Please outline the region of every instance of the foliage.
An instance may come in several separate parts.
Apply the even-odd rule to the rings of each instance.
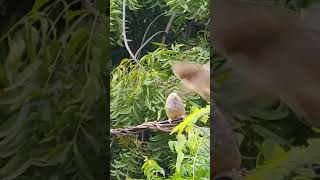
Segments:
[[[154,51],[142,57],[139,62],[140,66],[135,65],[126,58],[113,70],[111,78],[111,86],[110,99],[111,121],[112,127],[126,127],[130,125],[136,125],[147,121],[162,120],[167,119],[164,109],[166,97],[172,92],[180,89],[182,83],[173,74],[170,66],[178,61],[195,62],[202,64],[208,63],[209,57],[209,51],[200,47],[190,48],[181,44],[174,44],[170,49],[163,46]],[[139,167],[143,166],[142,165],[144,155],[160,164],[158,165],[164,168],[166,172],[171,172],[168,166],[172,162],[176,160],[168,145],[164,147],[164,144],[167,144],[171,136],[164,134],[156,134],[145,132],[141,138],[135,137],[122,137],[114,141],[116,142],[112,147],[112,164],[111,174],[113,178],[121,179],[128,177],[144,177]],[[193,107],[201,107],[206,103],[198,96],[191,96],[184,98],[187,109],[187,113],[190,113]],[[149,142],[143,139],[149,138]]]
[[[130,26],[130,21],[135,21],[130,17],[136,17],[140,21],[145,21],[149,17],[148,21],[153,20],[154,17],[150,16],[150,11],[155,11],[155,9],[162,10],[166,11],[165,15],[170,15],[176,13],[178,18],[177,23],[174,24],[174,29],[178,29],[188,20],[195,19],[201,21],[207,21],[209,17],[209,13],[208,6],[209,0],[192,0],[188,1],[176,0],[150,0],[146,1],[134,0],[128,0],[127,2],[126,15],[127,13],[126,21],[127,19],[126,26],[128,33],[130,33],[130,29],[138,24],[132,22]],[[110,27],[111,37],[110,35],[111,44],[115,46],[123,46],[122,15],[122,1],[111,0],[110,11]],[[143,26],[145,27],[142,31],[146,30],[148,26]],[[141,42],[142,35],[139,39]],[[159,30],[159,25],[156,29]],[[131,40],[135,37],[130,37]],[[163,26],[163,30],[166,28]],[[162,24],[161,22],[157,24]],[[143,16],[140,15],[143,14]]]
[[[207,50],[200,47],[196,47],[189,49],[185,49],[182,44],[171,45],[171,49],[161,47],[141,58],[140,63],[141,67],[134,64],[127,59],[123,60],[120,65],[113,70],[111,78],[111,101],[110,105],[111,111],[111,119],[113,127],[123,127],[140,124],[147,121],[162,120],[166,118],[164,110],[164,103],[167,96],[172,92],[178,89],[181,84],[179,80],[173,74],[171,70],[171,65],[179,61],[190,61],[204,64],[208,62],[209,58],[209,53]],[[187,102],[187,107],[190,108],[193,104]],[[199,96],[194,101],[202,101]]]
[[[164,109],[166,99],[169,94],[173,92],[181,92],[182,84],[172,72],[171,65],[180,61],[204,64],[209,62],[209,55],[208,33],[204,22],[208,20],[208,14],[203,14],[201,21],[198,23],[192,23],[187,17],[191,18],[193,14],[188,10],[201,7],[203,1],[188,1],[183,7],[174,5],[180,1],[170,2],[162,0],[132,1],[127,1],[125,28],[130,48],[134,54],[141,47],[143,43],[147,43],[137,58],[139,65],[133,63],[123,51],[128,51],[123,48],[122,25],[122,2],[111,2],[111,42],[113,50],[114,62],[119,65],[113,69],[111,76],[110,103],[111,128],[124,128],[132,125],[136,125],[151,121],[161,121],[167,119]],[[161,169],[162,167],[167,178],[174,174],[176,161],[176,152],[170,149],[168,142],[173,139],[173,136],[165,133],[157,132],[144,132],[136,136],[117,137],[112,140],[111,153],[112,157],[111,166],[111,178],[115,179],[146,178],[164,178]],[[193,95],[182,97],[186,107],[187,114],[191,113],[193,108],[198,108],[203,107],[206,103],[198,96]],[[189,152],[185,151],[186,158],[181,165],[181,172],[187,172],[185,166],[191,167],[191,158]],[[199,168],[195,175],[200,177],[200,170],[202,167],[197,165],[206,162],[197,160],[195,167]],[[161,42],[164,36],[160,36],[167,26],[169,32],[166,36],[166,41]],[[170,26],[169,19],[174,19],[173,23]],[[186,175],[180,174],[175,176],[186,177]],[[198,135],[202,137],[204,133],[201,131]],[[186,5],[191,7],[185,12]],[[209,171],[203,171],[202,177]],[[177,18],[171,13],[176,12]],[[144,157],[148,158],[144,163]],[[201,17],[196,14],[195,18]],[[201,151],[203,154],[208,153]],[[190,170],[189,174],[193,174]]]
[[[170,14],[174,12],[177,13],[182,16],[186,19],[194,19],[200,20],[207,19],[209,15],[209,10],[208,5],[209,7],[209,1],[207,0],[186,0],[188,1],[182,0],[165,0],[166,3],[170,8],[169,12]]]
[[[112,34],[110,37],[110,42],[114,44],[123,45],[122,40],[123,42],[122,33],[123,33],[122,28],[122,11],[123,1],[117,0],[110,0],[110,31]],[[131,10],[137,10],[142,7],[142,6],[138,0],[128,0],[127,3],[128,8]]]
[[[195,123],[199,120],[205,123],[208,121],[210,112],[210,105],[205,108],[199,109],[197,108],[179,125],[174,129],[173,129],[171,133],[178,132],[176,136],[176,141],[169,141],[169,146],[172,152],[175,152],[177,155],[175,165],[170,165],[171,167],[175,167],[175,171],[173,175],[163,179],[209,179],[210,169],[210,132],[209,128],[205,128],[195,127]],[[153,160],[149,160],[146,158],[144,163],[142,167],[144,170],[145,176],[147,176],[147,179],[160,179],[157,175],[157,173],[161,173],[164,177],[165,174],[163,169]],[[182,132],[186,132],[185,136]]]
[[[156,161],[152,160],[149,160],[146,156],[145,158],[145,162],[142,167],[143,170],[145,175],[146,176],[148,180],[151,179],[161,179],[159,178],[158,177],[158,173],[160,173],[164,176],[165,176],[165,172],[164,169],[159,166]]]
[[[0,86],[1,90],[0,103],[0,179],[13,179],[17,180],[32,179],[83,179],[100,179],[104,177],[103,160],[106,156],[105,147],[105,128],[100,125],[105,123],[105,108],[103,100],[105,94],[103,82],[105,77],[107,40],[105,22],[106,16],[99,11],[95,15],[85,9],[73,8],[79,1],[50,1],[36,0],[31,11],[12,27],[0,40],[1,51],[0,70]]]
[[[277,144],[273,142],[264,143],[263,153],[262,158],[266,159],[262,164],[257,166],[257,169],[252,172],[245,178],[248,180],[252,180],[259,179],[263,180],[276,179],[313,179],[320,176],[316,174],[316,171],[312,169],[314,164],[318,164],[320,161],[320,156],[318,151],[320,147],[320,143],[319,139],[309,139],[308,142],[308,146],[302,147],[294,147],[286,152],[282,147]]]
[[[199,109],[197,108],[181,123],[173,129],[171,133],[177,132],[176,141],[169,141],[169,146],[171,150],[177,153],[177,157],[175,167],[175,172],[172,178],[175,179],[186,179],[190,178],[195,179],[209,179],[210,169],[210,128],[205,128],[195,127],[195,123],[199,120],[203,123],[206,123],[209,119],[210,109],[210,105],[205,108]],[[183,134],[184,131],[188,134]]]

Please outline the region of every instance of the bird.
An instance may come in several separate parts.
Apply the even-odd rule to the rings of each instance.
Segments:
[[[213,132],[210,146],[212,147],[211,154],[211,179],[217,178],[217,180],[222,178],[241,179],[241,177],[235,176],[236,172],[241,172],[241,155],[238,143],[232,128],[227,119],[223,114],[221,110],[216,106],[214,102],[211,102],[210,89],[210,65],[203,65],[192,63],[175,63],[172,67],[174,73],[183,83],[187,87],[198,93],[205,100],[212,103],[212,108],[213,110],[210,117],[211,127]]]
[[[320,73],[319,69],[320,65],[320,25],[318,20],[320,16],[319,10],[320,10],[319,4],[306,9],[304,13],[296,12],[280,6],[271,6],[255,3],[249,3],[239,0],[211,0],[211,13],[211,43],[214,50],[231,62],[234,70],[256,86],[266,90],[277,96],[291,108],[302,121],[312,126],[320,126]]]
[[[169,119],[168,119],[170,123],[174,120],[180,118],[185,118],[186,116],[185,106],[182,100],[177,93],[174,92],[169,94],[166,100],[165,107],[166,114]]]
[[[210,67],[208,64],[204,65],[182,62],[181,62],[174,64],[172,67],[173,73],[183,82],[184,86],[188,88],[188,89],[198,93],[202,98],[208,101],[210,101]]]

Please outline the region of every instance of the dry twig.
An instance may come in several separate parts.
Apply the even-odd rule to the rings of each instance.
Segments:
[[[172,129],[181,122],[183,121],[183,118],[178,118],[180,119],[171,120],[171,124],[169,120],[167,120],[158,122],[158,121],[144,123],[140,125],[127,127],[128,128],[120,128],[110,129],[110,133],[111,137],[118,136],[125,136],[125,135],[141,133],[141,132],[149,130],[155,131],[170,132],[171,130]]]

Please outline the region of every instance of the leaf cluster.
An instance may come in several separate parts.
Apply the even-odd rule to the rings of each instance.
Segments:
[[[206,124],[209,119],[210,107],[208,104],[205,108],[195,108],[189,116],[181,123],[173,129],[171,133],[177,132],[176,141],[169,141],[169,147],[173,152],[177,153],[177,157],[175,165],[175,174],[170,178],[177,179],[209,179],[210,175],[210,129],[202,127],[194,126],[199,121]]]
[[[32,10],[13,26],[0,40],[0,86],[1,90],[0,101],[0,179],[14,179],[18,180],[29,179],[80,179],[101,179],[105,172],[101,165],[105,163],[102,159],[106,157],[105,146],[105,127],[95,129],[91,127],[99,127],[106,122],[104,104],[102,100],[105,96],[105,89],[104,82],[107,55],[105,49],[107,48],[106,29],[104,20],[106,16],[99,11],[96,15],[86,9],[74,8],[78,1],[52,1],[36,0]]]
[[[182,83],[172,74],[171,65],[174,63],[183,61],[205,64],[209,61],[209,50],[199,47],[190,48],[181,44],[176,44],[168,48],[161,46],[153,52],[151,52],[141,58],[139,62],[140,67],[125,58],[112,72],[111,79],[111,89],[110,96],[111,124],[112,127],[125,127],[140,124],[144,122],[167,119],[164,109],[166,98],[171,92],[180,90]],[[159,166],[164,168],[167,175],[172,171],[168,166],[170,163],[175,163],[176,159],[170,149],[168,142],[171,136],[167,134],[146,132],[137,137],[123,137],[116,139],[111,148],[112,152],[112,177],[118,179],[122,179],[126,177],[131,177],[140,178],[144,176],[141,171],[141,167],[143,163],[143,155],[159,163]],[[183,98],[187,108],[188,115],[193,107],[203,107],[205,103],[199,96],[187,96]]]
[[[112,35],[110,37],[110,42],[111,44],[123,46],[123,40],[122,21],[123,1],[117,0],[110,0],[110,31]],[[128,0],[126,6],[127,8],[128,6],[128,10],[132,10],[132,11],[140,9],[142,6],[139,0]]]
[[[295,180],[302,179],[309,180],[319,178],[315,164],[319,164],[320,158],[318,151],[320,147],[320,143],[319,139],[310,139],[307,146],[292,147],[291,149],[287,151],[282,147],[278,144],[272,141],[267,141],[263,143],[263,147],[261,153],[259,164],[257,164],[257,168],[248,175],[246,179],[250,180],[259,179],[263,180],[274,179],[291,179]]]
[[[126,22],[122,22],[122,13],[123,9],[122,5],[122,1],[111,0],[110,9],[110,30],[111,34],[110,39],[112,46],[123,46],[123,36],[122,23],[126,23],[127,30],[130,35],[129,38],[135,40],[141,40],[144,32],[148,27],[141,22],[146,21],[150,22],[155,18],[154,14],[159,15],[162,11],[166,16],[170,16],[173,12],[177,14],[177,19],[173,26],[174,29],[178,29],[188,21],[194,19],[198,21],[207,21],[209,17],[209,10],[208,6],[209,2],[206,0],[193,0],[189,1],[175,0],[150,0],[146,1],[134,0],[128,0],[126,8],[127,13]],[[165,22],[161,21],[156,29],[159,31],[160,25],[167,24],[168,19],[165,19]],[[141,24],[145,29],[138,29],[136,21],[140,21]],[[140,33],[142,33],[141,38],[133,37]],[[133,35],[130,31],[136,31]],[[165,25],[162,28],[163,31],[165,29]],[[131,23],[130,21],[134,21],[136,23]],[[161,10],[161,12],[157,11]]]
[[[147,179],[165,179],[169,180],[178,179],[209,179],[210,173],[210,129],[205,127],[199,127],[194,125],[199,121],[205,123],[209,120],[210,106],[205,107],[207,108],[195,108],[192,112],[183,122],[173,129],[171,133],[177,133],[176,140],[170,140],[168,143],[171,151],[175,153],[176,157],[176,160],[169,164],[169,168],[174,168],[173,174],[166,177],[163,168],[160,167],[156,161],[146,158],[145,162],[142,167],[142,168]],[[158,172],[162,174],[161,178],[158,176]]]
[[[182,16],[184,16],[185,19],[194,19],[201,21],[201,20],[205,20],[208,18],[209,14],[209,3],[211,3],[207,0],[186,0],[188,1],[180,0],[164,0],[169,7],[170,7],[169,14],[173,13],[173,12],[177,13]]]

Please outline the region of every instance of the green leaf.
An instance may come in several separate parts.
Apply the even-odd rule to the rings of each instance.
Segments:
[[[100,85],[96,76],[91,74],[90,74],[84,87],[82,90],[81,95],[83,102],[83,103],[80,108],[81,112],[82,111],[85,109],[87,109],[91,108],[96,101],[100,94]]]
[[[176,164],[176,170],[177,172],[181,172],[181,165],[184,158],[184,153],[183,152],[179,152],[177,157]]]
[[[265,158],[268,159],[280,159],[278,158],[274,158],[277,156],[281,156],[285,157],[286,153],[283,149],[282,147],[272,140],[268,139],[270,140],[267,140],[263,143],[260,151]]]
[[[12,136],[15,136],[20,130],[20,129],[23,125],[25,123],[28,121],[28,115],[30,111],[30,107],[29,105],[25,105],[20,111],[18,115],[14,115],[9,119],[6,120],[6,122],[2,123],[0,127],[0,137],[3,137],[9,134]],[[0,147],[2,145],[5,139],[2,139],[0,142]]]
[[[290,145],[290,141],[283,138],[276,134],[270,130],[268,130],[268,129],[258,125],[254,125],[254,128],[255,132],[261,136],[266,139],[270,139],[269,138],[273,140],[282,145]]]
[[[12,180],[16,178],[23,173],[32,165],[32,161],[28,158],[20,153],[17,154],[11,159],[10,160],[7,164],[0,169],[0,178],[3,180]]]
[[[22,31],[18,31],[15,35],[15,36],[11,38],[9,35],[8,42],[9,48],[9,52],[6,59],[4,66],[5,74],[7,79],[11,84],[14,80],[15,81],[16,74],[21,64],[21,60],[25,52],[26,47],[26,43],[23,38],[23,33]]]
[[[75,11],[71,10],[69,11],[67,11],[66,16],[67,21],[71,21],[77,17],[78,16],[85,14],[87,12],[84,10],[73,10]]]
[[[283,109],[280,111],[271,110],[261,109],[251,109],[250,111],[250,115],[256,118],[267,120],[277,120],[286,118],[289,114],[289,110],[287,109]]]
[[[38,10],[50,0],[36,0],[32,8],[32,13],[35,15]]]
[[[15,83],[6,88],[5,87],[5,91],[9,91],[21,86],[32,76],[41,64],[41,61],[37,60],[38,61],[35,61],[31,64],[26,67],[19,75],[19,80]]]
[[[81,154],[79,150],[77,145],[74,142],[73,146],[73,150],[75,158],[75,160],[76,164],[79,169],[79,173],[81,173],[86,179],[91,180],[95,180],[95,179],[91,173],[90,174],[90,170],[87,164],[87,163],[84,158]]]
[[[97,137],[95,137],[88,132],[84,127],[81,127],[81,129],[83,133],[89,142],[93,147],[97,153],[100,151],[100,146],[96,138]]]
[[[49,150],[48,151],[45,155],[41,157],[36,159],[37,160],[42,163],[39,164],[48,166],[49,165],[51,166],[59,164],[57,163],[62,163],[66,161],[68,152],[71,150],[71,146],[68,142],[67,144],[59,144]]]
[[[0,105],[7,105],[16,104],[20,102],[24,102],[22,101],[31,93],[31,89],[27,88],[23,89],[22,88],[18,89],[15,89],[6,93],[5,95],[1,96],[0,97]]]
[[[71,38],[67,45],[67,49],[68,55],[70,58],[83,46],[89,36],[89,31],[88,27],[82,27],[78,29],[73,33]]]
[[[12,155],[17,153],[24,144],[25,146],[25,142],[29,139],[25,138],[27,137],[27,133],[22,130],[17,134],[11,134],[2,141],[1,140],[0,151],[0,157],[2,158],[6,158]]]

